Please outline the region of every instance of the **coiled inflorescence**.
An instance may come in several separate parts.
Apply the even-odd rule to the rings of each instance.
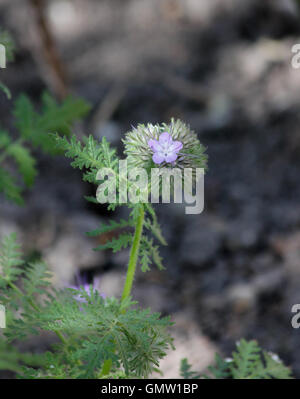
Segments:
[[[180,120],[176,120],[172,119],[170,124],[140,124],[127,133],[123,141],[125,148],[124,152],[127,156],[128,167],[140,167],[149,170],[153,167],[184,168],[202,168],[206,169],[207,161],[207,156],[205,153],[205,148],[200,142],[195,132],[190,129],[190,127]]]

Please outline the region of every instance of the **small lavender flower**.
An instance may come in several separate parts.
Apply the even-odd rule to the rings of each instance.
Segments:
[[[95,278],[91,284],[88,283],[86,275],[80,276],[79,272],[76,275],[76,285],[68,285],[67,287],[72,289],[79,292],[77,293],[79,294],[75,294],[74,297],[75,300],[81,303],[86,303],[86,299],[81,296],[80,292],[82,288],[90,297],[91,293],[91,285],[92,287],[92,292],[99,291],[98,288],[99,278]]]
[[[205,148],[200,142],[196,134],[190,128],[190,127],[180,120],[171,119],[171,124],[164,123],[160,125],[146,124],[148,125],[139,124],[137,127],[126,133],[124,141],[125,148],[124,152],[127,156],[128,167],[144,168],[149,171],[153,167],[162,166],[172,168],[190,168],[194,169],[199,168],[206,168],[207,160],[207,156],[205,153]]]
[[[163,162],[172,163],[177,159],[178,153],[182,148],[183,144],[179,141],[173,141],[171,135],[167,132],[160,133],[159,140],[151,139],[147,142],[152,151],[153,149],[153,154],[152,158],[155,164],[160,164]]]

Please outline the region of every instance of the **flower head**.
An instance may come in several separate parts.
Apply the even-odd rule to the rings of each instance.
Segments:
[[[182,149],[183,145],[180,141],[173,141],[171,135],[167,132],[160,133],[159,140],[151,139],[147,142],[152,151],[153,149],[153,154],[152,158],[155,164],[160,164],[163,162],[172,163],[177,159],[177,153]]]
[[[180,120],[176,120],[172,119],[170,124],[158,124],[154,125],[150,124],[145,125],[140,124],[127,133],[123,142],[125,146],[125,153],[127,156],[128,167],[139,167],[144,168],[149,171],[153,167],[161,166],[171,168],[206,168],[207,158],[205,153],[205,149],[200,142],[196,134],[190,128],[190,127]]]

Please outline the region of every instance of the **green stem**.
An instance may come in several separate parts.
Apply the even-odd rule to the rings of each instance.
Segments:
[[[145,212],[143,206],[141,206],[138,218],[134,236],[130,254],[127,272],[121,300],[122,301],[130,296],[135,274],[137,262],[138,260],[139,248],[142,235],[144,220]],[[107,375],[110,371],[112,364],[112,360],[108,359],[104,361],[101,373],[99,374],[102,376]]]
[[[22,292],[15,284],[8,280],[6,280],[8,285],[18,293],[19,295],[23,296],[24,294]]]
[[[138,257],[139,252],[139,248],[142,234],[144,221],[144,208],[141,206],[138,219],[135,231],[133,242],[131,249],[128,267],[126,277],[124,288],[123,287],[122,301],[130,296],[133,283],[135,274]]]
[[[61,341],[63,344],[67,346],[68,343],[67,342],[65,338],[62,333],[58,331],[54,331],[56,335]]]
[[[104,376],[108,374],[109,374],[112,364],[112,360],[110,359],[108,359],[104,361],[100,375],[100,377]]]

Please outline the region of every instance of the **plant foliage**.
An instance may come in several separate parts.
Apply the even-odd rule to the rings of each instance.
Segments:
[[[191,370],[191,366],[185,358],[181,362],[180,373],[183,378],[210,378],[212,377],[218,379],[291,379],[292,377],[290,368],[284,365],[277,355],[266,351],[261,348],[255,340],[248,341],[242,338],[236,345],[236,349],[232,352],[232,358],[224,359],[218,354],[215,355],[215,365],[207,367],[210,375],[205,375],[201,376],[195,372]]]
[[[86,234],[93,236],[102,235],[106,233],[115,231],[117,234],[101,245],[94,249],[98,250],[111,249],[116,252],[129,246],[132,242],[133,238],[133,234],[132,230],[135,226],[140,208],[142,207],[146,213],[145,221],[143,225],[144,229],[138,256],[142,271],[149,271],[151,263],[155,265],[160,269],[163,269],[162,259],[159,253],[159,247],[155,244],[154,240],[165,246],[166,242],[163,236],[154,210],[151,204],[147,203],[127,204],[125,205],[131,207],[131,211],[127,220],[112,221],[107,225],[103,224],[98,228]],[[109,208],[114,210],[119,197],[118,191],[119,173],[119,159],[116,153],[116,150],[111,148],[105,137],[99,142],[94,139],[91,135],[81,142],[73,135],[70,140],[65,136],[62,137],[56,134],[54,137],[57,147],[60,151],[64,151],[66,156],[73,159],[70,165],[83,171],[83,180],[95,184],[99,183],[97,176],[98,171],[104,168],[109,168],[114,172],[117,192],[116,203],[109,204]],[[128,181],[128,189],[130,188],[132,183]],[[96,202],[96,197],[90,200]]]
[[[6,308],[8,322],[3,334],[0,338],[0,369],[15,371],[22,378],[100,378],[103,364],[106,358],[112,359],[111,373],[122,373],[127,377],[148,377],[159,365],[159,360],[165,356],[168,348],[172,347],[172,341],[167,328],[172,324],[168,317],[160,318],[160,314],[140,309],[129,299],[121,302],[113,297],[105,299],[90,286],[90,292],[68,288],[60,290],[54,289],[50,283],[50,275],[45,264],[39,261],[28,265],[23,262],[19,246],[16,242],[16,236],[13,234],[4,238],[1,246],[0,259],[0,301]],[[34,334],[38,336],[42,331],[55,334],[62,340],[49,351],[39,356],[33,356],[17,351],[12,344],[17,341],[25,340]]]
[[[23,204],[23,195],[24,187],[31,187],[37,174],[36,160],[31,149],[36,148],[41,150],[45,153],[56,154],[55,146],[51,138],[50,133],[57,132],[57,134],[65,135],[69,134],[72,123],[86,114],[89,109],[89,105],[83,100],[69,97],[59,104],[47,93],[44,93],[42,97],[42,109],[38,113],[29,98],[25,95],[20,95],[14,104],[13,114],[15,118],[15,124],[18,132],[18,136],[15,140],[11,133],[5,130],[0,128],[0,192],[4,193],[7,199],[11,200],[18,204]]]

